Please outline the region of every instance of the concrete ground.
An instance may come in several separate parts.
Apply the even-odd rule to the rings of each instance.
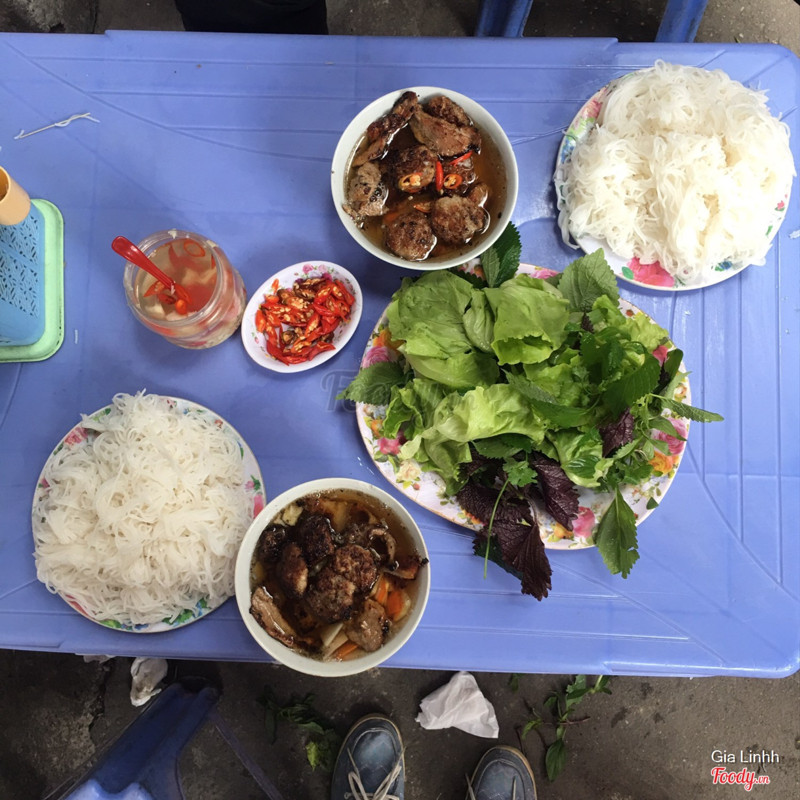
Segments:
[[[712,785],[711,770],[725,754],[737,763],[724,763],[730,773],[746,767],[769,779],[769,785],[757,785],[752,791],[772,800],[794,800],[800,796],[800,673],[777,681],[736,678],[688,679],[613,677],[608,685],[612,693],[589,696],[578,706],[566,731],[566,761],[562,772],[553,783],[545,775],[545,750],[555,737],[555,727],[544,703],[552,692],[562,692],[573,676],[477,674],[480,688],[494,706],[500,726],[499,742],[522,747],[537,773],[540,800],[706,800],[741,796],[744,787]],[[275,742],[265,724],[264,690],[268,689],[280,705],[313,694],[311,705],[341,736],[361,714],[377,710],[392,716],[400,726],[406,744],[407,797],[449,800],[465,797],[465,777],[491,742],[457,730],[425,731],[415,722],[420,700],[450,679],[451,673],[379,669],[354,678],[323,681],[264,664],[170,662],[169,679],[194,673],[210,678],[223,689],[218,709],[248,755],[267,773],[286,799],[328,797],[328,773],[309,767],[305,746],[315,737],[287,721],[279,724]],[[38,800],[72,775],[141,712],[130,703],[130,659],[88,664],[79,656],[4,651],[0,659],[0,800]],[[182,29],[172,0],[1,0],[0,30],[103,33],[107,29]],[[469,35],[474,28],[479,0],[327,0],[332,34],[454,36]],[[653,40],[664,0],[535,0],[525,36],[614,36],[622,40]],[[710,0],[697,37],[699,41],[777,42],[800,54],[800,6],[793,0]],[[192,800],[255,800],[265,795],[214,726],[207,725],[184,752],[181,765],[186,796]],[[742,764],[739,758],[764,751],[778,755],[771,764]],[[545,723],[521,739],[522,730],[537,713]]]

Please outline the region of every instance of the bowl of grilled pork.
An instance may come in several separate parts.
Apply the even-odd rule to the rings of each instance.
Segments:
[[[267,654],[284,665],[307,674],[335,677],[355,674],[377,666],[398,651],[412,635],[421,618],[428,599],[430,584],[428,552],[421,533],[407,509],[388,493],[366,482],[347,478],[328,478],[303,483],[277,496],[257,515],[241,543],[235,570],[235,590],[238,607],[247,630]]]
[[[481,254],[497,240],[511,219],[518,193],[518,170],[512,146],[498,121],[482,106],[463,94],[443,88],[423,86],[392,92],[372,102],[358,113],[342,134],[335,151],[331,171],[331,189],[335,208],[346,230],[371,254],[386,262],[416,270],[443,269],[459,265]]]

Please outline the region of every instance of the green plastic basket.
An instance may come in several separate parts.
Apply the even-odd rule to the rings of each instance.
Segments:
[[[35,306],[36,313],[44,315],[43,332],[37,340],[29,344],[0,344],[0,362],[23,362],[43,360],[53,355],[63,343],[64,333],[64,291],[63,218],[58,208],[52,202],[35,198],[32,202],[39,214],[42,227],[37,241],[43,246],[37,246],[30,252],[22,252],[11,231],[0,225],[0,238],[5,246],[4,251],[5,258],[18,258],[20,267],[35,275],[41,275],[43,286],[43,307]]]

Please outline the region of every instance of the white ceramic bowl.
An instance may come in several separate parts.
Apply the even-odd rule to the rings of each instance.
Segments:
[[[424,559],[428,560],[428,551],[419,528],[405,507],[386,492],[366,482],[347,478],[327,478],[306,482],[286,491],[269,502],[253,521],[244,537],[238,553],[235,569],[235,592],[239,611],[246,627],[260,647],[277,661],[300,672],[323,677],[337,677],[356,674],[377,666],[399,650],[410,637],[419,623],[427,603],[430,589],[430,564],[425,564],[420,570],[416,579],[416,597],[411,610],[400,626],[378,650],[344,661],[323,661],[293,650],[270,636],[258,623],[250,612],[251,584],[251,569],[253,554],[262,532],[276,515],[293,502],[307,495],[339,489],[356,491],[376,499],[390,509],[400,521],[413,543],[417,554]]]
[[[347,343],[357,328],[363,309],[363,299],[360,287],[354,276],[346,269],[336,264],[325,261],[309,261],[295,264],[284,269],[272,276],[257,289],[248,301],[241,324],[241,336],[246,352],[260,366],[281,373],[291,373],[300,372],[319,366],[334,357]],[[328,274],[334,279],[340,279],[355,299],[348,322],[338,327],[333,336],[334,350],[324,351],[311,360],[293,365],[287,365],[268,354],[266,350],[265,334],[257,331],[255,324],[255,315],[265,296],[273,293],[276,280],[278,288],[290,288],[298,278],[317,277]]]
[[[443,258],[433,258],[418,262],[403,259],[376,245],[368,239],[353,219],[344,209],[348,171],[353,155],[364,136],[368,125],[389,111],[405,89],[398,90],[385,95],[372,102],[357,115],[346,128],[339,140],[333,158],[331,172],[331,187],[334,205],[345,228],[358,243],[374,256],[386,262],[413,270],[435,270],[457,266],[481,254],[495,242],[511,219],[518,195],[518,172],[516,160],[510,141],[500,125],[488,111],[475,101],[460,93],[438,87],[419,86],[408,89],[417,93],[422,104],[435,95],[445,95],[461,106],[481,132],[492,139],[499,152],[506,171],[506,199],[500,218],[491,220],[488,232],[480,237],[474,246],[456,255]]]

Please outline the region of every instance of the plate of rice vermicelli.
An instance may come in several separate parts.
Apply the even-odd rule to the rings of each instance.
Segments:
[[[116,394],[111,404],[87,415],[62,438],[48,458],[37,482],[31,511],[37,578],[86,618],[113,629],[143,634],[171,630],[201,619],[232,596],[235,559],[242,536],[265,503],[262,476],[252,451],[233,427],[213,411],[187,400],[139,392],[135,395]]]
[[[617,276],[643,287],[670,291],[702,288],[728,279],[750,265],[763,265],[783,219],[796,170],[789,145],[789,127],[768,110],[766,93],[745,87],[721,71],[656,62],[653,67],[624,75],[601,88],[582,107],[569,126],[560,144],[554,178],[563,241],[588,253],[601,248]]]

